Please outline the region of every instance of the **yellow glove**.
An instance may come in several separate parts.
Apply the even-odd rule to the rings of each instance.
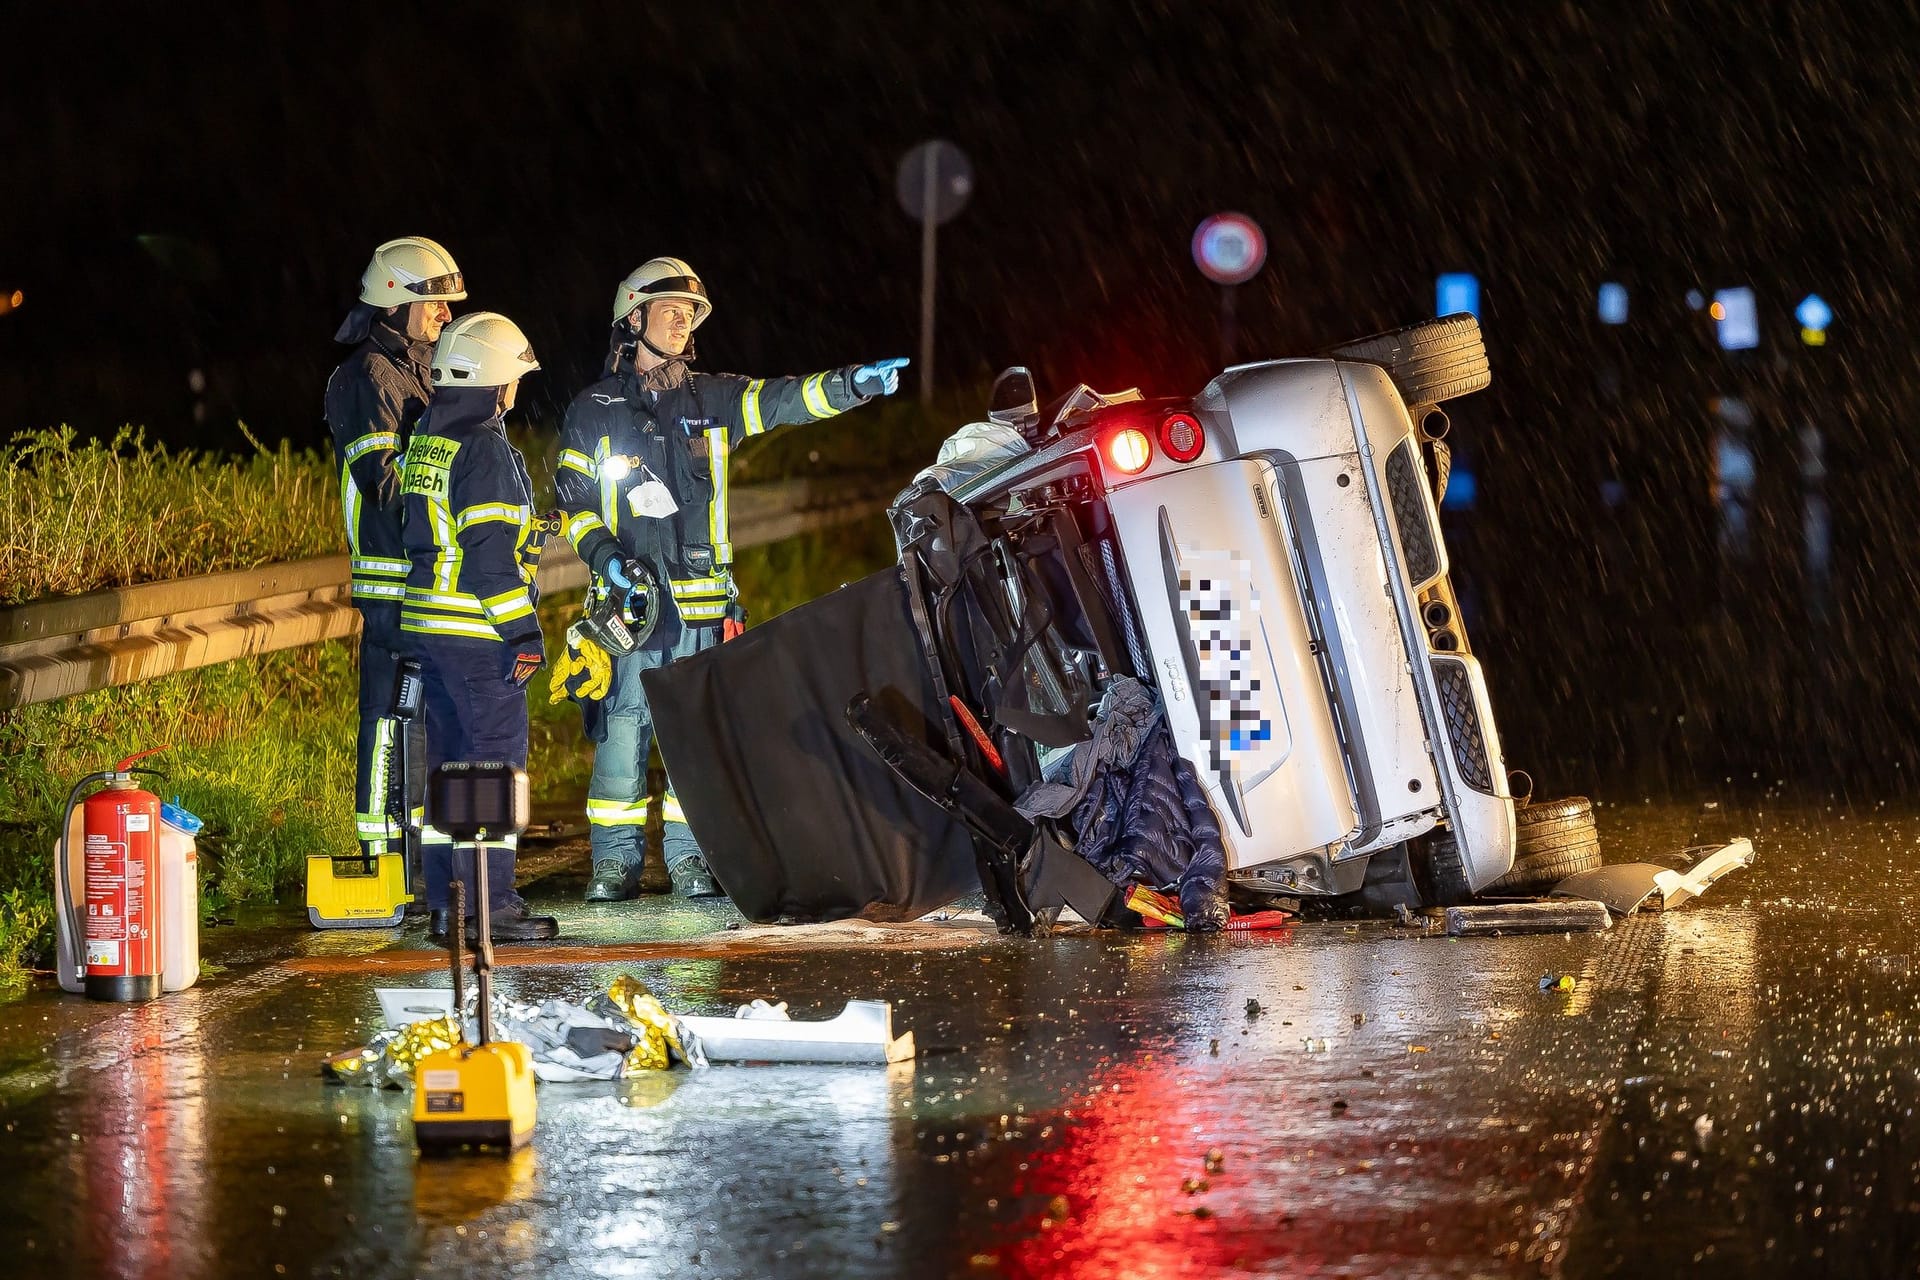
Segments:
[[[610,658],[604,649],[591,639],[582,638],[579,645],[579,656],[574,671],[585,674],[585,679],[575,687],[575,696],[582,701],[598,701],[605,697],[610,688],[612,669]]]
[[[575,670],[578,658],[570,644],[550,665],[550,675],[548,697],[550,703],[557,703],[566,700],[569,696],[567,687],[570,677]]]

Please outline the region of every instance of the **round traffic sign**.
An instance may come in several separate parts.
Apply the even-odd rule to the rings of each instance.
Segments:
[[[1224,285],[1237,285],[1250,279],[1260,271],[1266,255],[1266,244],[1263,232],[1251,218],[1238,213],[1224,212],[1205,219],[1195,231],[1192,242],[1192,253],[1197,266],[1208,279]]]
[[[903,157],[897,174],[896,191],[902,207],[914,220],[927,220],[931,207],[931,221],[941,225],[958,214],[965,205],[973,187],[973,176],[969,160],[959,148],[950,142],[935,139],[918,144]]]

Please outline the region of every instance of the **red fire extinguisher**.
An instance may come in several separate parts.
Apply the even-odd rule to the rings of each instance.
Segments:
[[[68,933],[75,944],[73,962],[89,998],[118,1001],[143,1001],[161,996],[163,970],[159,796],[137,787],[129,768],[134,762],[163,748],[154,748],[121,760],[114,770],[90,775],[75,787],[60,829],[70,833],[72,812],[84,787],[96,781],[106,785],[85,798],[82,828],[83,893],[76,895],[67,881],[70,857],[65,854],[56,859],[58,902],[69,914]]]

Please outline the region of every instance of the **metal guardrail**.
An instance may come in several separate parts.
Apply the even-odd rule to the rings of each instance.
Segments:
[[[359,630],[360,614],[351,606],[348,556],[337,555],[46,600],[0,610],[0,711],[237,659],[351,636]],[[766,544],[876,513],[893,491],[870,485],[795,480],[735,488],[730,495],[732,540],[736,548]],[[585,588],[588,571],[562,539],[549,542],[537,575],[541,593],[552,595]]]

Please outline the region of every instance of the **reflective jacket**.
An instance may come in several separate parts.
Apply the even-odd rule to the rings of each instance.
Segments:
[[[411,340],[380,317],[366,330],[367,336],[330,377],[323,405],[340,471],[340,492],[351,561],[353,601],[364,612],[367,631],[376,637],[391,637],[397,624],[408,568],[401,537],[402,507],[399,490],[399,460],[406,447],[409,433],[431,396],[428,368],[432,344]]]
[[[506,438],[501,418],[493,412],[493,390],[484,388],[463,392],[442,392],[415,429],[406,454],[401,483],[405,510],[404,543],[409,563],[400,625],[404,632],[515,643],[539,631],[534,583],[539,541],[533,536],[532,487],[523,459]]]
[[[820,421],[867,401],[852,390],[853,366],[800,377],[753,379],[738,375],[689,372],[668,390],[650,390],[630,368],[603,377],[576,397],[566,413],[555,481],[569,542],[597,575],[616,554],[640,560],[670,586],[683,621],[708,624],[723,619],[733,595],[727,473],[730,453],[747,439],[778,426]],[[635,491],[650,478],[665,484],[679,509],[664,518],[641,515],[635,508]]]

